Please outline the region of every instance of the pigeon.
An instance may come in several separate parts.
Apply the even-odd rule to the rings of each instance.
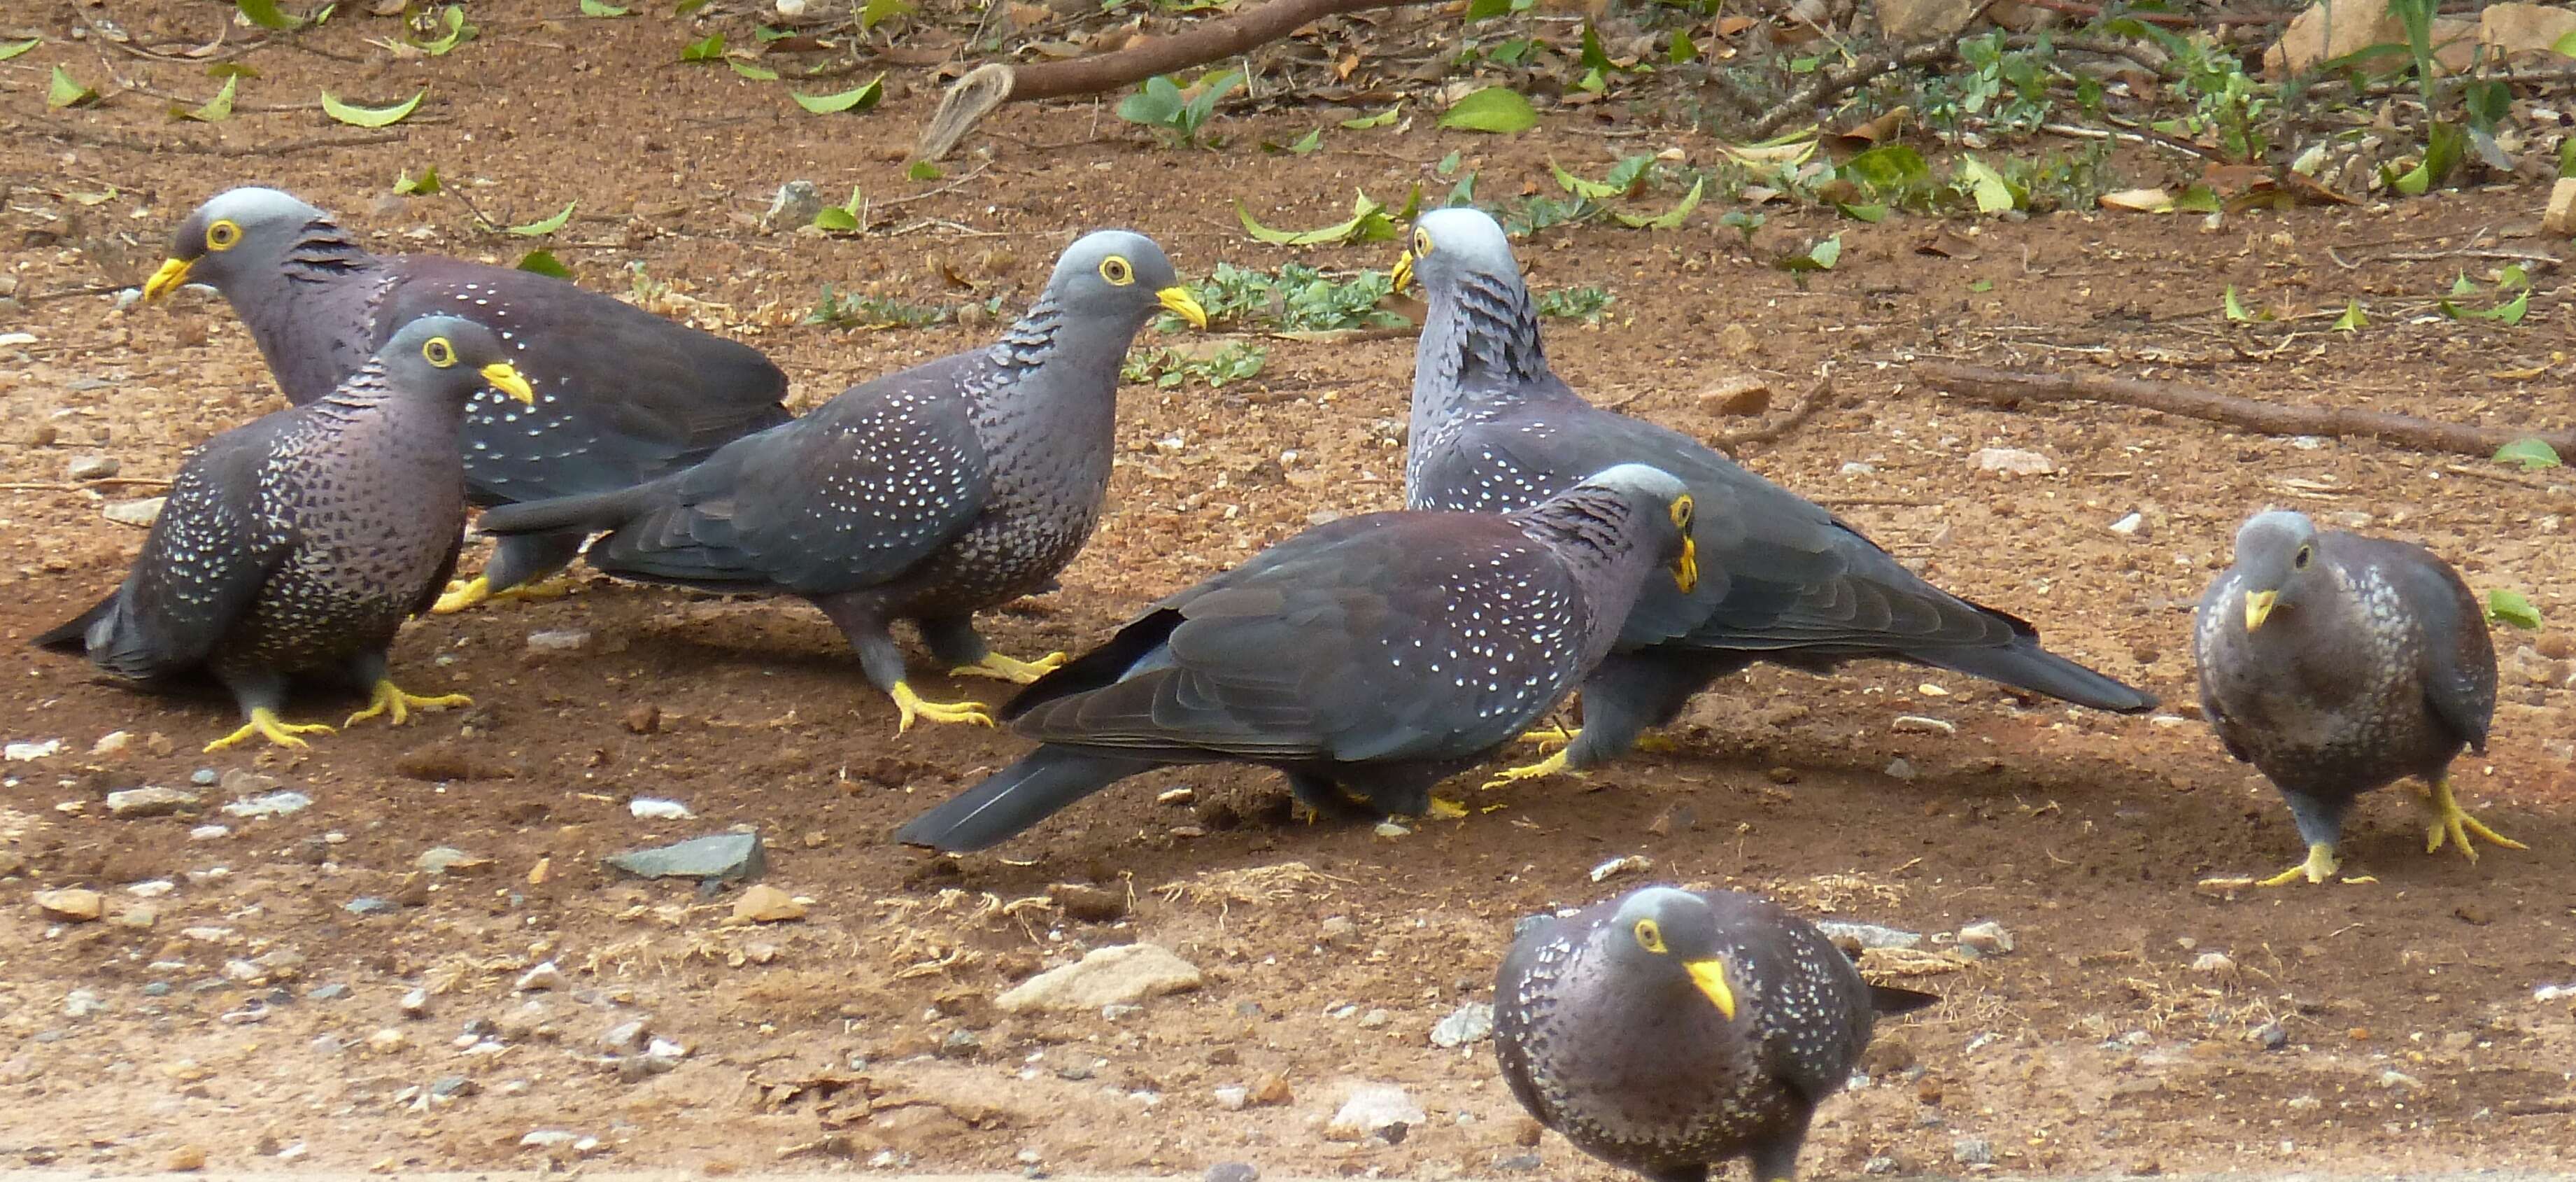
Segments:
[[[1162,308],[1203,329],[1206,315],[1151,238],[1114,229],[1087,235],[1067,248],[1040,297],[997,343],[858,384],[800,419],[733,441],[696,466],[626,490],[494,508],[479,528],[501,535],[611,530],[587,551],[591,565],[616,576],[729,592],[797,595],[818,605],[856,648],[866,677],[896,702],[903,731],[918,718],[992,726],[981,702],[927,702],[913,690],[889,628],[893,619],[915,620],[933,654],[955,672],[1028,683],[1063,661],[1061,652],[1029,663],[991,652],[973,626],[971,614],[1046,588],[1086,542],[1102,511],[1111,470],[1115,406],[1123,359],[1137,331]]]
[[[1121,779],[1163,766],[1235,761],[1282,770],[1296,799],[1320,813],[1425,813],[1431,785],[1489,756],[1553,706],[1607,650],[1630,606],[1660,568],[1685,589],[1700,577],[1688,531],[1695,504],[1675,476],[1640,465],[1618,465],[1534,506],[1508,514],[1391,511],[1337,519],[1272,546],[1238,567],[1164,599],[1101,646],[1033,683],[1005,708],[1015,732],[1044,744],[1025,758],[902,826],[896,840],[957,853],[990,847]]]
[[[498,333],[463,318],[426,315],[404,326],[328,394],[217,435],[183,464],[124,584],[82,615],[36,638],[38,646],[87,658],[102,671],[155,688],[207,673],[232,692],[248,721],[205,748],[215,752],[257,737],[286,747],[304,748],[303,734],[332,732],[329,725],[285,723],[278,714],[291,678],[340,674],[371,694],[370,704],[342,725],[381,715],[401,725],[412,710],[468,705],[465,695],[418,696],[404,691],[388,677],[387,652],[402,622],[428,608],[452,572],[461,542],[466,503],[457,432],[469,403],[488,387],[526,406],[535,396]]]
[[[2481,606],[2455,570],[2422,546],[2320,529],[2302,513],[2274,510],[2255,514],[2238,530],[2233,564],[2208,587],[2195,616],[2194,643],[2203,711],[2232,757],[2251,763],[2278,787],[2308,848],[2307,859],[2261,884],[2323,883],[2340,871],[2335,849],[2346,813],[2359,795],[2412,775],[2428,784],[2428,854],[2454,842],[2475,863],[2472,835],[2508,848],[2527,848],[2497,834],[2459,807],[2446,774],[2463,747],[2484,754],[2497,694],[2497,662]]]
[[[1876,1015],[1908,1012],[1939,1001],[1935,995],[1866,984],[1848,958],[1814,927],[1758,896],[1650,886],[1564,916],[1526,919],[1497,975],[1494,1033],[1498,1064],[1512,1093],[1532,1116],[1589,1154],[1657,1182],[1703,1182],[1714,1168],[1736,1157],[1749,1157],[1756,1182],[1789,1179],[1817,1106],[1845,1088],[1871,1037]]]
[[[1687,595],[1661,589],[1642,600],[1612,654],[1582,687],[1582,730],[1533,732],[1569,744],[1552,758],[1555,770],[1580,770],[1627,752],[1645,728],[1669,724],[1692,696],[1718,678],[1763,660],[1820,673],[1855,658],[1890,658],[1977,676],[2098,709],[2132,714],[2154,709],[2156,698],[2043,650],[2035,629],[2014,616],[1954,597],[1924,582],[1846,522],[1680,433],[1589,404],[1548,367],[1531,298],[1500,226],[1473,207],[1454,207],[1422,214],[1394,273],[1399,288],[1419,278],[1429,307],[1417,349],[1406,478],[1407,508],[1500,512],[1533,503],[1612,463],[1654,464],[1684,480],[1712,509],[1698,516],[1694,537],[1715,576]]]
[[[751,347],[673,322],[559,279],[527,271],[432,256],[382,256],[370,253],[322,211],[274,188],[226,190],[198,207],[179,227],[173,252],[142,289],[148,300],[195,282],[220,291],[244,319],[285,396],[297,406],[322,398],[363,365],[401,326],[429,313],[463,316],[494,328],[538,396],[534,407],[486,393],[478,396],[463,421],[465,471],[473,503],[482,506],[619,490],[694,464],[734,438],[787,421],[785,374]],[[512,538],[499,547],[481,575],[447,589],[434,610],[455,611],[559,571],[579,553],[583,537],[568,533]]]

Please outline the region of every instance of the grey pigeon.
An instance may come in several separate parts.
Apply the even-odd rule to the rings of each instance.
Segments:
[[[1747,1155],[1758,1182],[1791,1178],[1817,1105],[1848,1086],[1878,1015],[1897,1015],[1941,1001],[1930,994],[1871,985],[1815,926],[1755,895],[1649,886],[1563,917],[1539,917],[1521,928],[1494,984],[1494,1055],[1520,1106],[1583,1152],[1660,1182],[1700,1182],[1723,1161]]]
[[[1409,508],[1490,511],[1521,508],[1615,462],[1649,463],[1681,477],[1710,507],[1698,517],[1695,540],[1715,574],[1688,595],[1662,590],[1643,599],[1612,654],[1582,688],[1582,725],[1554,766],[1566,770],[1586,768],[1626,752],[1646,727],[1671,723],[1690,697],[1717,679],[1761,659],[1819,673],[1855,658],[1891,658],[1978,676],[2098,709],[2136,713],[2154,708],[2155,698],[2047,652],[2027,622],[1934,589],[1834,514],[1765,480],[1682,433],[1590,405],[1548,367],[1534,306],[1500,226],[1479,210],[1458,206],[1423,214],[1396,269],[1398,287],[1418,277],[1429,307],[1417,349],[1406,482]]]
[[[896,619],[915,620],[936,657],[964,672],[1026,683],[1062,661],[1062,653],[1027,663],[991,652],[973,626],[972,614],[1044,588],[1082,547],[1099,519],[1111,470],[1116,395],[1124,357],[1136,332],[1161,308],[1204,328],[1205,315],[1154,241],[1129,231],[1100,231],[1072,244],[1032,308],[991,347],[941,358],[849,389],[801,419],[737,440],[695,467],[625,491],[491,509],[480,528],[501,535],[578,530],[614,530],[587,551],[591,564],[614,575],[728,592],[797,594],[821,607],[856,648],[869,681],[895,700],[904,730],[917,718],[991,725],[981,703],[928,703],[911,688],[889,626]]]
[[[747,345],[678,324],[563,280],[526,271],[432,256],[378,256],[365,250],[324,212],[273,188],[236,188],[206,201],[179,226],[172,255],[144,286],[147,299],[196,282],[220,291],[243,318],[288,401],[299,405],[321,398],[358,369],[402,326],[425,314],[460,315],[494,327],[538,395],[535,406],[478,394],[464,421],[465,471],[473,502],[485,506],[618,490],[693,464],[733,438],[786,421],[784,373]],[[511,539],[500,546],[480,576],[451,588],[435,609],[449,612],[554,573],[579,553],[583,536],[568,532]]]
[[[1694,504],[1674,476],[1639,465],[1620,465],[1526,510],[1505,515],[1398,511],[1341,518],[1278,543],[1238,567],[1164,599],[1100,647],[1029,686],[1004,711],[1016,732],[1045,744],[1025,758],[902,826],[897,840],[955,852],[987,848],[1125,777],[1165,766],[1235,761],[1280,769],[1297,798],[1319,812],[1426,812],[1432,784],[1492,754],[1559,701],[1609,648],[1622,618],[1660,568],[1685,587],[1699,576],[1687,532]]]
[[[206,749],[224,749],[256,736],[290,747],[303,747],[302,733],[328,733],[328,725],[284,723],[278,715],[290,678],[339,674],[372,694],[371,704],[347,722],[384,714],[399,725],[412,709],[467,704],[464,695],[414,696],[387,676],[387,652],[402,621],[427,609],[456,565],[466,503],[456,431],[469,401],[488,386],[526,404],[533,396],[497,333],[461,317],[433,316],[413,320],[323,398],[275,412],[216,436],[184,463],[124,585],[81,616],[36,638],[39,646],[85,657],[106,672],[153,686],[208,673],[231,691],[249,721]]]
[[[2196,614],[2194,639],[2204,713],[2232,757],[2251,763],[2279,788],[2308,847],[2307,859],[2262,884],[2324,883],[2340,870],[2335,851],[2345,815],[2358,795],[2411,775],[2428,784],[2428,854],[2452,841],[2474,863],[2473,835],[2515,850],[2526,847],[2498,835],[2461,809],[2447,780],[2447,768],[2464,747],[2483,754],[2496,701],[2497,662],[2481,606],[2453,568],[2421,546],[2317,528],[2304,514],[2276,510],[2254,514],[2236,534],[2234,563],[2209,586]]]
[[[1749,1157],[1755,1182],[1790,1179],[1815,1109],[1845,1088],[1872,1035],[1876,1015],[1907,1012],[1940,1000],[1932,994],[1868,985],[1847,957],[1813,926],[1754,895],[1653,886],[1594,905],[1566,917],[1541,916],[1520,930],[1496,978],[1494,1035],[1499,1066],[1512,1093],[1533,1117],[1591,1155],[1659,1182],[1704,1182],[1713,1168],[1736,1157]]]

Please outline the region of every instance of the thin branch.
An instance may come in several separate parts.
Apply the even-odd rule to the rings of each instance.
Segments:
[[[2032,374],[1932,361],[1915,365],[1912,371],[1937,387],[2009,408],[2021,402],[2097,401],[2211,421],[2270,435],[2374,438],[2418,451],[2487,456],[2516,439],[2539,437],[2564,455],[2576,450],[2576,432],[2467,425],[2343,407],[2301,407],[2258,402],[2187,384],[2096,374]]]
[[[1956,44],[1944,42],[1910,47],[1894,57],[1863,55],[1838,69],[1823,71],[1743,129],[1743,138],[1759,140],[1773,135],[1800,119],[1813,119],[1813,109],[1828,99],[1837,97],[1895,69],[1945,62],[1956,57]]]

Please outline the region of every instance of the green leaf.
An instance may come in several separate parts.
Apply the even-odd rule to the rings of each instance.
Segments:
[[[925,159],[914,161],[907,170],[908,179],[923,182],[939,180],[945,176],[944,171],[933,162]]]
[[[2489,591],[2487,599],[2487,612],[2489,619],[2531,631],[2539,631],[2543,625],[2542,617],[2525,596],[2516,591],[2498,589]]]
[[[860,12],[860,22],[862,30],[869,30],[889,20],[917,12],[917,6],[907,0],[867,0]]]
[[[1306,135],[1288,145],[1285,150],[1292,155],[1305,155],[1317,151],[1321,146],[1321,128],[1310,129]]]
[[[1928,180],[1929,168],[1915,149],[1901,144],[1886,144],[1853,155],[1839,167],[1839,173],[1882,191],[1891,191]]]
[[[705,6],[710,0],[677,0],[673,8],[672,14],[674,18],[686,16]]]
[[[1700,55],[1698,48],[1686,32],[1680,29],[1676,29],[1672,32],[1666,55],[1669,64],[1683,64],[1696,60]]]
[[[701,39],[685,44],[680,54],[680,60],[684,62],[708,62],[722,59],[726,44],[726,38],[720,30]]]
[[[2497,286],[2501,291],[2529,286],[2529,274],[2521,264],[2509,264],[2498,272]]]
[[[1228,71],[1203,75],[1195,85],[1196,93],[1185,102],[1181,117],[1180,130],[1186,134],[1193,133],[1210,117],[1216,104],[1228,93],[1244,84],[1244,74],[1240,71]]]
[[[400,173],[392,189],[397,195],[420,196],[434,195],[440,191],[441,183],[436,168],[431,166],[426,168],[419,177],[415,178],[406,169]]]
[[[569,281],[574,278],[571,272],[552,252],[542,249],[527,251],[516,263],[514,268]]]
[[[100,100],[97,92],[78,83],[63,67],[57,65],[52,68],[47,99],[48,108],[61,109],[91,104]]]
[[[2348,297],[2346,309],[2331,327],[2336,331],[2356,332],[2368,323],[2362,307],[2354,297]]]
[[[2494,319],[2509,326],[2519,324],[2527,313],[2530,294],[2529,290],[2524,290],[2508,303],[2483,314],[2484,318]]]
[[[579,7],[580,13],[585,17],[600,19],[611,19],[631,15],[630,9],[606,3],[601,0],[580,0]]]
[[[1123,99],[1114,112],[1123,120],[1150,126],[1173,127],[1188,104],[1178,85],[1167,76],[1157,75],[1144,80],[1137,92]]]
[[[1462,162],[1462,154],[1456,150],[1452,150],[1441,158],[1435,165],[1435,175],[1445,179],[1455,175]],[[2571,138],[2571,142],[2576,142],[2576,138]]]
[[[2186,188],[2183,194],[2174,200],[2173,209],[2178,212],[2192,212],[2210,214],[2222,212],[2223,205],[2211,185],[2196,182]]]
[[[556,214],[536,222],[502,228],[502,232],[513,236],[532,237],[541,237],[560,230],[567,224],[577,205],[577,201],[568,204]]]
[[[1693,186],[1675,207],[1663,214],[1649,217],[1642,217],[1621,212],[1614,212],[1615,219],[1633,228],[1644,228],[1652,230],[1676,229],[1701,201],[1705,182],[1703,177],[1694,181]],[[1840,247],[1838,237],[1834,242],[1834,250],[1838,255]]]
[[[1594,182],[1573,175],[1551,161],[1550,167],[1555,179],[1564,190],[1577,196],[1597,201],[1604,200],[1621,195],[1625,187],[1602,182]]]
[[[1989,214],[2009,211],[2021,205],[2025,195],[2002,178],[1995,170],[1973,156],[1962,156],[1958,166],[1959,175],[1967,185],[1980,212]]]
[[[1466,20],[1470,22],[1479,22],[1508,14],[1514,7],[1510,0],[1470,0],[1466,13]]]
[[[2499,448],[2493,457],[2496,462],[2519,465],[2525,471],[2559,467],[2562,461],[2555,449],[2545,440],[2535,437],[2527,437],[2512,441]]]
[[[261,76],[257,70],[245,64],[233,62],[211,64],[206,71],[207,76],[217,78],[246,78],[256,80]]]
[[[1859,204],[1837,203],[1837,208],[1847,216],[1868,223],[1877,223],[1883,221],[1889,213],[1889,207],[1883,203]]]
[[[1395,121],[1400,112],[1401,103],[1376,114],[1357,117],[1340,121],[1340,125],[1346,129],[1359,130],[1388,126]]]
[[[2552,51],[2563,56],[2576,57],[2576,29],[2572,29],[2567,33],[2561,36],[2552,46]]]
[[[1990,279],[1981,278],[1971,282],[1968,289],[1973,293],[1990,293],[1994,288],[1994,282]]]
[[[1842,251],[1841,235],[1837,234],[1825,240],[1813,244],[1806,253],[1782,258],[1777,264],[1781,269],[1793,272],[1829,271],[1835,267]]]
[[[1239,220],[1247,232],[1257,240],[1275,245],[1305,246],[1329,243],[1378,241],[1396,238],[1397,230],[1394,220],[1389,217],[1383,205],[1360,192],[1355,199],[1352,218],[1342,223],[1307,231],[1277,230],[1261,225],[1238,200],[1236,204]]]
[[[776,81],[780,76],[775,70],[738,60],[727,58],[726,63],[738,76],[755,81]]]
[[[331,118],[342,123],[365,128],[381,128],[398,122],[412,114],[427,94],[427,88],[423,88],[408,100],[388,107],[368,108],[344,103],[326,91],[321,93],[321,100],[325,113]]]
[[[853,89],[828,95],[812,95],[791,91],[791,97],[801,107],[810,113],[823,114],[852,111],[865,111],[875,106],[882,99],[882,73],[866,83]]]
[[[31,38],[21,41],[0,43],[0,61],[4,61],[21,55],[42,44],[42,38]]]
[[[236,0],[236,5],[241,14],[257,26],[272,30],[291,30],[299,27],[305,22],[301,19],[282,12],[274,0]]]
[[[819,229],[835,232],[856,232],[859,228],[858,217],[847,208],[831,206],[818,211],[810,224]]]
[[[2463,271],[2456,275],[2455,280],[2449,289],[2449,295],[2455,298],[2473,295],[2476,291],[2476,286],[2468,278]]]
[[[2249,323],[2257,319],[2241,303],[2236,288],[2231,284],[2224,289],[2222,304],[2223,313],[2226,319],[2232,322]]]
[[[428,42],[412,41],[413,45],[431,56],[443,56],[473,36],[477,30],[465,22],[463,7],[457,4],[448,4],[439,19],[445,30],[441,36]]]
[[[1579,41],[1578,62],[1584,69],[1605,73],[1617,70],[1615,64],[1607,57],[1593,24],[1587,20]]]
[[[170,109],[173,117],[203,122],[220,122],[229,118],[232,113],[238,78],[227,77],[217,95],[201,106],[191,110],[173,102]]]
[[[1507,88],[1497,86],[1479,90],[1461,97],[1439,120],[1440,127],[1504,134],[1526,131],[1538,122],[1537,114],[1525,97]]]

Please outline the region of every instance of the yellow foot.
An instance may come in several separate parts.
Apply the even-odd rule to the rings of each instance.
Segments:
[[[1517,737],[1516,742],[1530,743],[1538,746],[1542,754],[1570,746],[1581,734],[1580,728],[1567,728],[1559,723],[1526,731]]]
[[[2320,885],[2335,876],[2339,869],[2333,846],[2328,843],[2315,843],[2310,846],[2306,860],[2273,877],[2261,880],[2257,885],[2268,887],[2288,885],[2304,876],[2306,882]]]
[[[536,583],[524,584],[497,591],[492,590],[486,577],[478,576],[470,580],[452,581],[430,609],[433,614],[448,614],[478,605],[487,601],[532,600],[559,598],[570,594],[575,586],[569,578],[558,575]]]
[[[985,706],[977,702],[940,703],[927,701],[918,696],[906,682],[897,682],[891,695],[900,713],[898,733],[906,732],[918,717],[933,721],[988,726],[995,725]]]
[[[1434,796],[1430,801],[1426,816],[1443,819],[1462,818],[1468,815],[1468,810],[1459,802]]]
[[[2474,865],[2479,856],[2470,841],[2471,834],[2503,847],[2520,850],[2529,848],[2523,844],[2499,835],[2460,808],[2447,781],[2445,777],[2434,782],[2426,802],[2434,817],[2428,828],[2427,853],[2438,853],[2446,843],[2455,843]]]
[[[1483,789],[1492,789],[1519,780],[1538,778],[1560,773],[1581,777],[1587,773],[1567,770],[1566,752],[1560,750],[1538,763],[1508,768],[1482,785]]]
[[[297,736],[310,733],[331,734],[336,729],[326,724],[306,724],[284,723],[274,711],[264,707],[253,709],[250,721],[231,734],[207,744],[202,751],[212,752],[231,748],[255,736],[263,738],[279,746],[298,749],[308,748],[308,744]]]
[[[953,667],[949,672],[951,676],[969,676],[988,677],[1023,684],[1029,684],[1066,663],[1070,659],[1067,653],[1058,650],[1032,662],[1023,662],[998,653],[988,653],[978,664]]]
[[[370,706],[349,716],[342,725],[349,726],[370,718],[389,715],[388,725],[400,726],[406,722],[412,709],[433,710],[472,705],[472,699],[465,694],[448,694],[428,697],[411,694],[403,690],[389,679],[380,679],[373,688]]]

